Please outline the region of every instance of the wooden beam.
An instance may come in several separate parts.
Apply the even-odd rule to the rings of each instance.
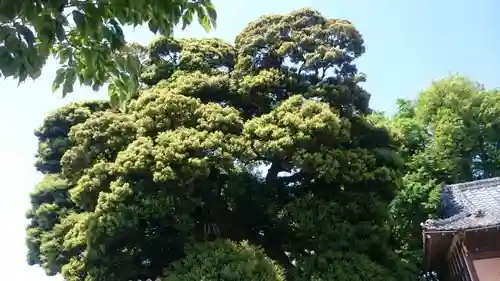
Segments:
[[[474,266],[470,255],[466,245],[465,243],[462,243],[462,249],[464,254],[467,270],[472,280],[473,281],[480,281]]]
[[[460,240],[460,233],[456,232],[458,233],[455,233],[452,240],[446,256],[447,259],[450,259],[456,247]]]

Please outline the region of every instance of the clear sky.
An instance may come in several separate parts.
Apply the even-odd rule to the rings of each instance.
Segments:
[[[363,35],[366,43],[366,53],[358,62],[359,69],[368,75],[366,87],[372,94],[372,108],[393,112],[396,98],[411,98],[430,85],[431,81],[442,78],[452,73],[466,74],[490,88],[500,86],[500,1],[496,0],[293,0],[255,0],[251,1],[225,0],[215,1],[219,16],[218,29],[209,36],[196,26],[177,34],[190,37],[216,36],[231,42],[240,30],[249,22],[264,14],[273,13],[285,13],[295,9],[306,7],[317,9],[326,16],[351,20]],[[26,266],[26,250],[24,242],[25,211],[29,204],[29,193],[40,178],[33,165],[37,142],[32,133],[47,113],[70,101],[61,99],[59,94],[52,94],[50,88],[57,66],[52,61],[45,68],[42,76],[35,82],[28,82],[18,87],[16,81],[0,80],[0,94],[2,98],[0,105],[0,177],[1,181],[0,198],[0,220],[2,227],[0,234],[0,279],[14,278],[18,280],[43,281],[60,279],[46,277],[41,269]],[[146,44],[154,37],[145,28],[126,31],[127,40]],[[106,93],[95,93],[85,88],[77,88],[71,99],[105,97]]]

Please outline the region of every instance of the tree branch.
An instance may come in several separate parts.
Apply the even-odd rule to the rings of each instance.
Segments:
[[[278,182],[278,173],[282,171],[283,169],[282,165],[278,162],[276,161],[272,163],[270,168],[268,169],[266,177],[266,183],[272,185],[277,184]]]

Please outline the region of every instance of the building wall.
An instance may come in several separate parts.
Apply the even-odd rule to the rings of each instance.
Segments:
[[[479,281],[499,281],[500,279],[500,257],[495,258],[481,259],[473,260],[473,264],[477,275],[479,279]]]
[[[499,241],[500,237],[500,228],[495,228],[491,229],[487,229],[467,232],[465,244],[466,244],[469,251],[474,254],[479,253],[479,254],[487,252],[496,252],[500,251],[500,245]]]
[[[500,281],[500,227],[493,227],[495,228],[468,231],[457,237],[457,233],[424,233],[425,242],[424,244],[425,260],[426,269],[430,272],[437,272],[440,276],[439,280],[456,281]],[[431,277],[427,279],[433,280]]]

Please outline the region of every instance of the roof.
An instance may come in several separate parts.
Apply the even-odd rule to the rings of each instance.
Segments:
[[[443,218],[435,220],[427,220],[423,225],[424,230],[435,230],[439,231],[454,230],[461,230],[500,225],[500,177],[487,179],[444,186],[441,196],[441,202],[443,213]]]

